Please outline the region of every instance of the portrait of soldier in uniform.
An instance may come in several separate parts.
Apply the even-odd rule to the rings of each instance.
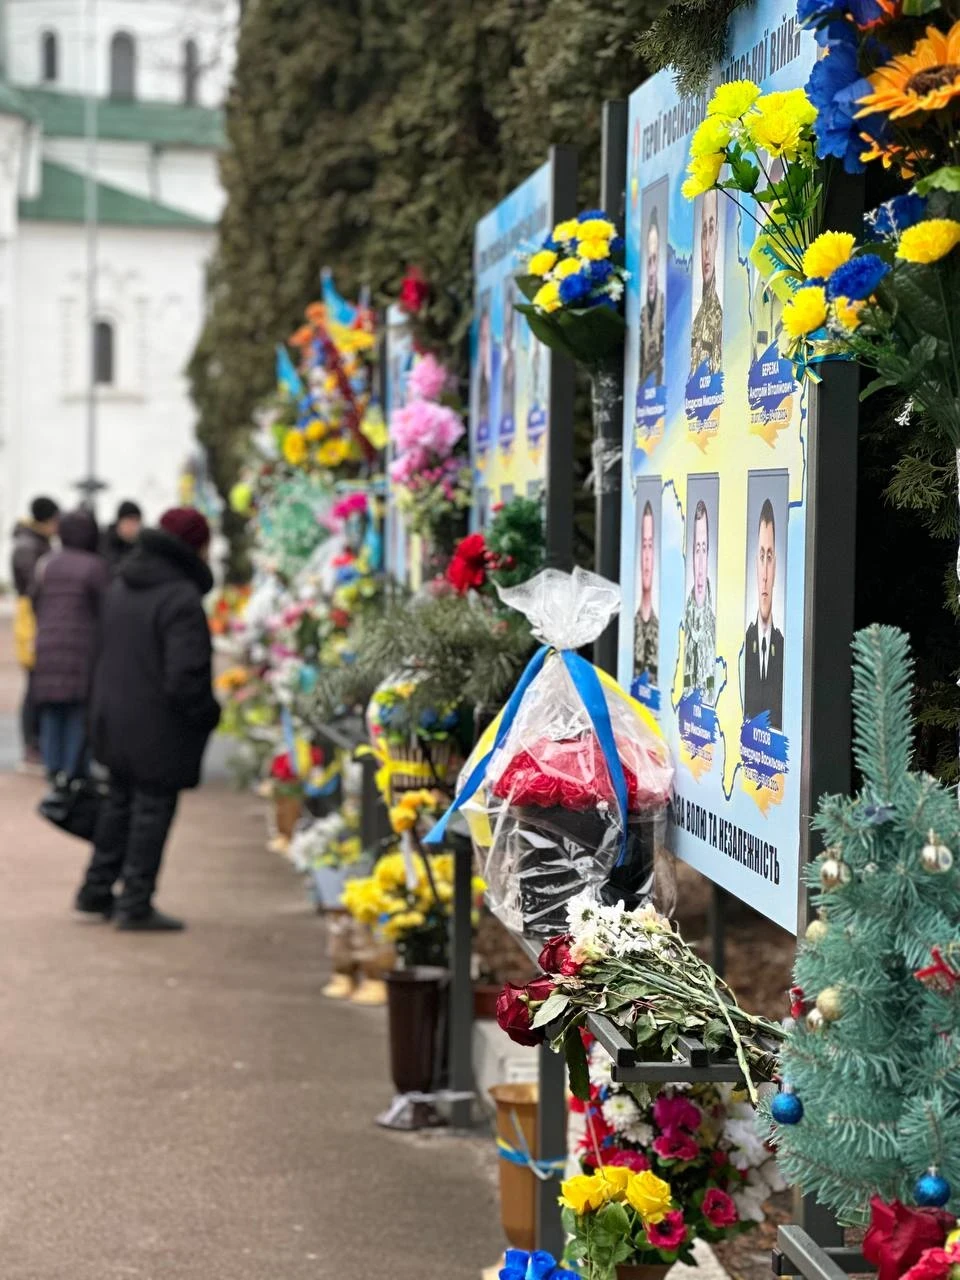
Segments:
[[[652,504],[647,499],[643,505],[640,522],[639,556],[640,576],[640,601],[635,618],[634,657],[634,676],[646,674],[651,685],[658,686],[659,624],[653,597],[656,529]]]
[[[722,331],[723,317],[716,276],[719,235],[719,194],[715,189],[705,192],[700,201],[699,242],[702,288],[701,300],[693,320],[691,338],[691,375],[706,361],[707,372],[712,375],[720,372],[722,365]]]
[[[685,694],[697,688],[703,696],[704,702],[713,703],[716,660],[716,616],[709,577],[710,543],[709,517],[705,502],[701,499],[697,503],[694,514],[692,547],[693,567],[693,581],[686,604],[684,618],[685,639],[683,681]]]
[[[639,379],[641,386],[652,376],[654,386],[661,386],[664,381],[665,305],[664,293],[659,284],[660,257],[661,253],[659,220],[656,205],[653,205],[647,225],[645,247],[646,258],[645,265],[646,289],[641,311],[640,336],[640,360]]]

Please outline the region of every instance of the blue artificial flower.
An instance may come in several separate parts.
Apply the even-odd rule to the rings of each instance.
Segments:
[[[429,708],[422,712],[419,718],[419,726],[424,729],[432,729],[437,723],[439,718],[436,710]]]
[[[440,722],[440,727],[445,730],[449,730],[455,728],[459,722],[459,714],[456,710],[446,713]]]
[[[885,202],[866,216],[865,221],[872,238],[877,239],[898,235],[924,218],[927,210],[927,201],[919,195],[910,193],[897,196]]]
[[[797,9],[797,19],[802,24],[816,23],[837,15],[847,17],[860,26],[865,26],[883,16],[883,8],[877,0],[814,0],[798,0]]]
[[[605,210],[599,209],[586,210],[580,213],[577,220],[581,222],[596,219],[608,220],[608,216]]]
[[[610,242],[610,252],[612,256],[622,255],[625,249],[625,242],[624,237],[618,235],[613,237]]]
[[[552,1254],[545,1251],[534,1251],[530,1256],[527,1269],[527,1280],[548,1280],[556,1272],[557,1264]]]
[[[542,245],[542,249],[559,253],[562,249],[561,245],[551,234],[547,236]]]
[[[860,134],[866,132],[878,139],[884,136],[886,125],[884,117],[875,114],[861,120],[855,118],[860,98],[873,91],[871,86],[858,70],[856,45],[843,43],[832,46],[826,56],[815,63],[806,87],[807,95],[818,111],[815,127],[817,139],[817,153],[820,158],[834,156],[843,160],[845,170],[850,173],[862,172],[865,166],[860,157],[865,145]]]
[[[559,290],[561,302],[565,305],[572,306],[585,302],[592,288],[589,274],[581,271],[566,277],[561,281]]]
[[[842,297],[855,301],[867,300],[873,293],[882,280],[891,269],[889,264],[875,254],[862,254],[841,265],[828,277],[826,289],[828,299],[832,301]]]
[[[591,282],[594,286],[601,285],[605,283],[613,271],[613,265],[609,259],[591,261],[588,269]]]

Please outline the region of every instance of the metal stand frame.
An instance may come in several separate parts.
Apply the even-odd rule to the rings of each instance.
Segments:
[[[800,1226],[785,1225],[778,1229],[777,1244],[772,1253],[772,1270],[776,1276],[801,1276],[808,1280],[845,1280],[847,1275],[869,1273],[872,1269],[857,1249],[840,1247],[822,1248],[809,1233]]]

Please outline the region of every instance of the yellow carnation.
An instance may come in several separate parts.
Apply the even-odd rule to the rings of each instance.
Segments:
[[[722,153],[694,157],[688,167],[688,177],[684,182],[681,189],[682,194],[686,199],[691,200],[714,187],[717,181],[721,169],[725,161],[725,155]]]
[[[592,218],[579,223],[579,237],[586,240],[593,239],[612,239],[616,234],[616,228],[613,222],[606,219]]]
[[[773,109],[786,111],[797,123],[800,128],[813,124],[817,117],[817,109],[809,99],[804,89],[796,88],[789,90],[772,92],[764,95],[756,101],[755,106],[757,110]]]
[[[960,241],[960,222],[951,219],[933,218],[920,222],[902,232],[897,250],[897,257],[908,262],[928,264],[938,261],[949,253]]]
[[[341,464],[346,458],[349,451],[349,442],[336,438],[324,441],[320,446],[317,452],[317,457],[320,464],[326,467],[335,467]]]
[[[577,239],[580,233],[580,223],[574,218],[563,221],[555,226],[551,237],[558,243],[568,242]]]
[[[555,280],[561,280],[580,271],[582,264],[578,257],[566,257],[557,263],[551,274]]]
[[[399,804],[390,808],[389,816],[392,829],[397,833],[410,830],[416,825],[417,815],[416,809]]]
[[[798,152],[800,141],[800,125],[790,111],[782,107],[775,105],[769,108],[750,114],[745,123],[750,138],[758,149],[767,151],[771,156],[793,158]]]
[[[843,297],[835,299],[833,306],[833,316],[835,320],[841,327],[849,332],[854,331],[861,323],[860,314],[866,304],[860,300],[851,300]]]
[[[607,259],[610,254],[610,244],[608,240],[596,238],[582,240],[577,250],[580,257],[589,261]]]
[[[826,231],[817,237],[806,249],[802,262],[804,274],[809,278],[826,278],[837,268],[849,260],[855,246],[855,238],[852,234],[844,232]]]
[[[729,121],[719,116],[707,116],[693,134],[690,146],[690,156],[695,157],[711,154],[724,150],[731,139],[731,127]]]
[[[626,1190],[626,1200],[640,1216],[645,1226],[661,1222],[669,1211],[672,1203],[670,1185],[649,1170],[638,1174],[631,1174]]]
[[[305,432],[306,438],[309,442],[314,443],[321,441],[327,433],[328,427],[326,423],[320,419],[315,419],[308,424]]]
[[[288,464],[299,467],[307,457],[307,443],[302,433],[297,430],[287,430],[283,440],[283,455]]]
[[[750,80],[737,80],[717,87],[707,108],[707,115],[716,116],[732,121],[740,119],[761,95],[761,88]]]
[[[539,289],[533,299],[534,306],[545,312],[550,313],[558,309],[561,305],[558,282],[550,280]]]
[[[531,257],[528,264],[528,273],[539,276],[544,276],[552,269],[557,261],[557,255],[555,251],[548,249],[542,249]]]
[[[820,286],[808,286],[797,291],[784,307],[782,318],[783,328],[791,338],[797,339],[823,326],[827,318],[827,302],[824,288]]]

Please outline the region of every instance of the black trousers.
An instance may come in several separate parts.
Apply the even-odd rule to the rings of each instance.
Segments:
[[[122,879],[123,883],[117,906],[118,913],[134,916],[144,915],[150,910],[167,838],[177,808],[178,792],[144,787],[129,780],[112,778],[108,795],[102,804],[94,840],[94,849],[80,896],[88,906],[95,907],[109,900],[116,882]]]
[[[26,683],[21,704],[20,719],[22,740],[25,751],[39,751],[39,717],[33,697],[33,672],[29,670],[26,674]]]

